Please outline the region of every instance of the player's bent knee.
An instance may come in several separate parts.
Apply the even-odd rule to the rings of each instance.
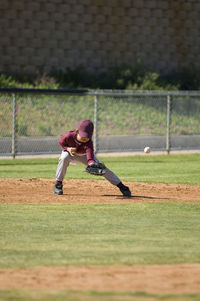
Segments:
[[[66,163],[69,163],[70,161],[70,156],[68,152],[62,152],[62,153],[59,159],[60,162],[63,161]]]

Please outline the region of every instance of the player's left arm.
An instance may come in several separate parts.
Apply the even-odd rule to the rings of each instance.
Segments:
[[[92,140],[91,140],[85,144],[85,150],[87,158],[88,164],[89,166],[91,163],[95,163],[94,154],[94,149]]]

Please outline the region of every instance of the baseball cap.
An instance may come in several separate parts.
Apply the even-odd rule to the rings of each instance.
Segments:
[[[94,126],[92,122],[93,121],[87,120],[83,120],[79,125],[78,129],[80,137],[83,137],[91,139],[93,132]]]

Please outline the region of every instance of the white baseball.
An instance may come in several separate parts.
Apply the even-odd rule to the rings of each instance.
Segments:
[[[150,147],[146,146],[144,149],[145,154],[146,153],[150,153],[151,151]]]

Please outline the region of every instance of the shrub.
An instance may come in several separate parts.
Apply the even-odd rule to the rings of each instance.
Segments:
[[[54,70],[47,74],[42,73],[34,77],[16,75],[0,74],[0,87],[20,87],[28,88],[32,87],[39,88],[49,88],[53,89],[58,88],[78,88],[101,89],[119,89],[124,90],[128,89],[135,90],[200,90],[200,70],[192,69],[186,69],[186,68],[178,70],[166,75],[161,75],[151,70],[146,69],[141,63],[137,62],[134,66],[124,65],[111,68],[108,72],[92,73],[88,72],[82,65],[74,69],[67,68],[65,71],[58,70]]]

